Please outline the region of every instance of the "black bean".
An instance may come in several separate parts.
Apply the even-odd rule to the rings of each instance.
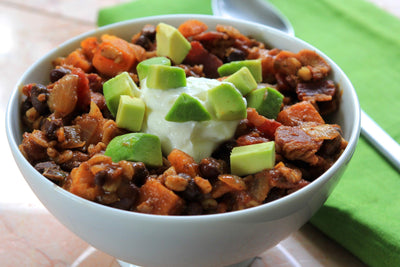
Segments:
[[[210,157],[200,160],[202,161],[199,164],[199,169],[201,177],[211,180],[216,180],[218,176],[218,175],[222,174],[223,169],[222,168],[221,164],[215,159]]]
[[[134,200],[127,198],[121,198],[120,200],[115,202],[109,205],[112,207],[124,210],[130,210],[134,203]]]
[[[226,57],[226,62],[238,61],[245,60],[246,58],[246,54],[242,51],[238,49],[234,48],[233,48],[229,50]]]
[[[134,174],[132,178],[132,182],[133,182],[138,186],[140,186],[144,184],[146,179],[149,175],[149,172],[146,167],[144,163],[140,162],[133,162],[131,163],[134,169]]]
[[[135,44],[140,46],[147,50],[151,47],[151,40],[144,35],[142,35],[136,40]]]
[[[124,179],[121,183],[116,192],[116,193],[119,198],[119,200],[111,204],[111,206],[117,208],[125,210],[130,210],[133,205],[135,204],[138,199],[139,195],[139,188],[134,184],[131,181]]]
[[[102,194],[96,197],[95,200],[100,203],[103,204],[108,205],[112,205],[120,200],[116,194],[115,192],[105,192],[105,194]]]
[[[239,122],[239,124],[236,129],[235,134],[235,139],[243,135],[249,134],[252,130],[253,132],[253,128],[249,126],[248,121],[249,120],[245,119]]]
[[[115,118],[109,110],[105,104],[104,109],[101,110],[104,118],[107,119],[112,119],[114,120]]]
[[[94,180],[95,184],[99,186],[103,186],[108,176],[108,174],[106,170],[102,170],[98,172],[95,175]]]
[[[40,129],[45,133],[46,137],[47,137],[51,140],[55,140],[57,137],[56,132],[59,128],[63,126],[63,122],[61,118],[55,118],[51,116],[50,116],[42,120]]]
[[[122,182],[120,186],[118,187],[117,192],[118,197],[122,198],[126,198],[135,199],[137,198],[139,194],[139,190],[137,186],[133,183],[129,181],[124,181],[126,182]]]
[[[234,140],[230,140],[223,143],[213,152],[212,157],[214,158],[223,160],[227,162],[230,162],[230,155],[232,150],[236,145],[236,141]]]
[[[278,187],[273,187],[268,194],[267,198],[263,201],[263,203],[267,203],[278,199],[286,195],[286,189],[276,188]]]
[[[188,201],[197,201],[202,198],[202,194],[200,190],[196,184],[195,183],[193,179],[190,179],[188,184],[185,190],[181,192],[179,192],[179,196]]]
[[[144,26],[141,32],[142,35],[146,37],[152,42],[155,40],[156,33],[156,29],[154,25],[151,25],[149,24]]]
[[[73,169],[78,167],[83,163],[80,161],[72,160],[74,161],[68,161],[61,164],[60,165],[61,168],[66,171],[71,172],[72,170]]]
[[[89,88],[94,92],[104,93],[103,92],[103,79],[98,74],[94,73],[90,73],[85,76],[88,78],[89,82]]]
[[[36,84],[32,86],[31,93],[31,101],[32,105],[40,115],[43,115],[49,112],[47,101],[49,93],[46,86],[40,84]]]
[[[44,171],[43,174],[45,177],[52,181],[61,183],[61,182],[65,181],[65,179],[69,174],[69,173],[62,170],[61,170],[60,166],[56,165],[58,166],[54,168],[49,168]]]
[[[190,202],[186,205],[184,213],[187,215],[199,215],[203,214],[203,209],[201,205],[197,202]]]
[[[21,107],[21,113],[24,114],[25,114],[27,110],[29,110],[32,106],[31,100],[29,97],[27,98],[22,102]]]
[[[51,168],[55,168],[60,167],[53,161],[46,161],[44,162],[40,162],[35,165],[34,168],[41,173],[42,173],[47,169]]]
[[[53,69],[50,73],[50,81],[53,83],[57,81],[67,74],[71,73],[71,70],[68,69],[63,67]]]

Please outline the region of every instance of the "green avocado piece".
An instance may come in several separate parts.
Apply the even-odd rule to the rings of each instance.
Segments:
[[[192,96],[185,93],[182,93],[176,100],[171,108],[165,117],[165,120],[175,122],[198,121],[205,121],[211,119],[211,115],[201,103],[199,100]]]
[[[276,119],[278,114],[280,111],[284,96],[280,92],[272,88],[269,87],[265,88],[260,88],[255,90],[251,92],[247,95],[247,102],[248,106],[256,109],[258,113],[270,119]]]
[[[234,73],[224,80],[225,81],[230,82],[235,85],[236,88],[240,91],[243,96],[247,95],[248,93],[257,88],[257,83],[252,75],[250,71],[247,67],[242,67],[242,68]]]
[[[260,143],[248,145],[244,146],[234,147],[231,153],[230,157],[231,173],[240,176],[256,173],[265,169],[269,169],[274,167],[275,163],[275,141],[269,141],[271,142]]]
[[[118,136],[112,139],[106,148],[105,155],[111,157],[113,162],[118,162],[122,160],[141,162],[151,167],[155,167],[162,166],[163,163],[162,159],[162,155],[160,139],[156,136],[151,134],[143,133],[130,133]]]
[[[208,97],[211,108],[214,112],[215,117],[219,120],[238,120],[243,119],[247,117],[246,104],[245,100],[241,94],[235,87],[228,83],[222,83],[208,91]]]
[[[149,65],[147,77],[146,82],[147,87],[155,89],[168,89],[182,87],[186,86],[186,76],[185,71],[181,68],[172,66],[158,65]]]
[[[123,72],[118,75],[110,79],[103,84],[103,94],[105,98],[107,106],[113,116],[115,117],[118,109],[119,101],[121,95],[127,95],[136,97],[140,96],[140,91],[139,89],[130,76],[127,72]]]
[[[261,59],[255,59],[253,60],[234,61],[227,63],[226,63],[220,66],[217,70],[221,77],[222,76],[227,76],[232,74],[239,70],[243,67],[247,67],[253,76],[256,82],[259,83],[262,81],[262,70]]]
[[[144,101],[140,98],[133,97],[126,95],[121,95],[117,113],[116,118],[116,123],[118,127],[126,129],[132,131],[140,131],[142,126],[143,121],[145,112],[145,105]]]
[[[140,62],[136,67],[139,80],[141,81],[145,78],[147,77],[148,69],[149,65],[160,65],[171,66],[171,60],[165,57],[153,57]]]
[[[180,64],[184,59],[189,52],[191,48],[191,44],[179,31],[179,30],[172,26],[164,23],[159,23],[156,28],[156,44],[157,42],[156,52],[157,56],[164,56],[169,58],[176,64]]]

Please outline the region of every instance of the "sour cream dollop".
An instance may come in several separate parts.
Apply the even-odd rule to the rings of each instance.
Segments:
[[[209,103],[207,91],[221,84],[222,82],[214,79],[191,77],[187,77],[187,86],[183,87],[170,89],[161,89],[147,88],[145,79],[141,83],[141,96],[146,105],[146,113],[142,131],[148,133],[156,135],[160,138],[162,148],[164,155],[168,155],[175,148],[183,151],[193,157],[195,161],[199,162],[203,158],[211,156],[212,152],[223,142],[232,138],[238,125],[241,120],[224,121],[216,120],[212,113]],[[166,121],[165,117],[181,93],[186,93],[198,99],[210,113],[213,117],[211,120],[198,122],[197,121],[177,122]]]

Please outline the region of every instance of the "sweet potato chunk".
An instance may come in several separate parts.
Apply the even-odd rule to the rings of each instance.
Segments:
[[[188,20],[181,24],[178,28],[178,29],[185,38],[190,37],[201,33],[207,30],[209,28],[208,27],[205,23],[198,20],[192,19],[193,20]]]
[[[85,72],[89,72],[92,66],[91,63],[86,57],[82,49],[77,49],[71,53],[65,58],[65,62],[63,62],[67,65],[71,65],[78,68],[82,69]]]
[[[96,197],[100,195],[101,191],[100,187],[95,184],[95,179],[93,174],[90,170],[90,164],[87,162],[83,162],[78,168],[74,168],[71,173],[71,183],[69,189],[70,192],[81,197],[89,200],[94,201]]]
[[[198,165],[192,157],[186,153],[180,150],[176,149],[175,149],[168,155],[168,159],[171,164],[175,169],[177,173],[185,173],[191,176],[191,177],[195,177],[198,173]]]
[[[277,117],[277,121],[287,126],[298,126],[304,123],[312,122],[317,125],[325,123],[323,119],[314,106],[310,103],[306,101],[302,101],[291,106],[283,110],[279,113]]]
[[[111,35],[106,34],[101,37],[101,42],[94,53],[92,63],[93,65],[101,74],[112,77],[124,71],[129,71],[138,61],[136,48],[135,45],[131,44],[124,40],[118,37]]]
[[[90,60],[92,60],[95,52],[99,44],[97,38],[98,37],[88,37],[81,42],[81,45],[82,51],[86,57]]]
[[[179,214],[182,210],[184,205],[184,201],[172,191],[165,187],[160,182],[155,179],[150,179],[140,188],[139,195],[139,204],[136,209],[140,212],[161,215],[170,215]]]

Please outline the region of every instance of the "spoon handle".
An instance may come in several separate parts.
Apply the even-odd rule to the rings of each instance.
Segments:
[[[374,121],[361,109],[361,134],[377,149],[387,158],[398,171],[400,171],[400,145]]]

